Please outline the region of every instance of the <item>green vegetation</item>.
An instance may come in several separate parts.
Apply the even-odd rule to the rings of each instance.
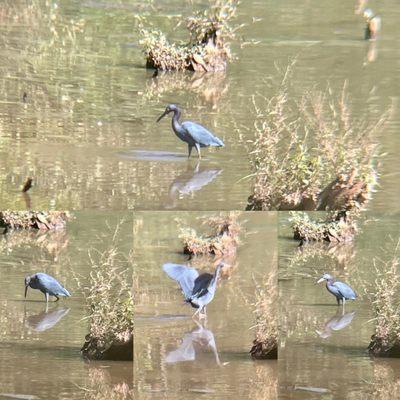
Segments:
[[[261,95],[253,97],[253,104],[256,115],[254,126],[254,138],[246,142],[254,181],[253,192],[248,200],[248,210],[347,210],[361,207],[369,198],[377,179],[377,172],[375,166],[378,155],[373,136],[383,128],[390,114],[389,110],[376,119],[367,114],[357,117],[352,116],[346,82],[338,95],[329,87],[323,91],[312,89],[297,95],[291,85],[294,63],[293,61],[282,74],[273,96],[267,98]]]
[[[189,31],[190,37],[188,44],[170,42],[164,33],[156,29],[151,30],[143,28],[141,30],[142,39],[141,42],[145,54],[147,67],[163,70],[221,71],[226,69],[226,63],[232,58],[229,44],[229,40],[232,40],[237,27],[233,27],[229,24],[235,16],[238,2],[235,0],[217,0],[212,2],[206,10],[201,12],[196,12],[194,16],[187,18],[186,22],[186,26]]]

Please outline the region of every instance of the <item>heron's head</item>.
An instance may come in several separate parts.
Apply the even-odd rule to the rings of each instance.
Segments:
[[[324,281],[328,281],[333,280],[333,277],[329,274],[325,274],[316,282],[319,283],[320,283]]]
[[[27,295],[27,291],[31,281],[31,276],[26,276],[25,279],[25,299]]]
[[[169,113],[174,112],[174,113],[179,111],[179,109],[177,105],[173,104],[169,104],[166,108],[164,112],[157,120],[158,123],[163,117],[164,117],[169,114]]]
[[[373,11],[369,8],[365,9],[363,13],[363,17],[369,21],[370,20],[374,17],[374,15]]]

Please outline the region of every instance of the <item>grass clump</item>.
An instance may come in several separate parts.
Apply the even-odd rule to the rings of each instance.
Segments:
[[[187,18],[186,25],[190,35],[190,39],[188,43],[178,43],[170,42],[164,33],[158,30],[141,29],[142,38],[141,43],[143,47],[146,59],[146,67],[165,70],[221,71],[226,69],[227,61],[231,59],[231,55],[229,41],[234,38],[235,28],[230,25],[231,20],[235,17],[238,1],[236,0],[217,0],[204,11],[200,12],[196,12],[194,16]]]
[[[115,241],[119,227],[117,227],[112,242],[107,250],[103,252],[90,252],[91,270],[89,284],[84,290],[89,316],[89,332],[81,352],[86,358],[95,359],[133,360],[133,299],[131,291],[132,285],[132,277],[129,271],[128,261],[124,255],[119,252]]]
[[[235,255],[239,241],[239,235],[241,227],[237,220],[237,213],[231,212],[230,214],[206,218],[202,223],[211,227],[211,233],[207,236],[199,234],[193,228],[182,227],[179,237],[183,240],[184,248],[183,250],[184,254],[197,255],[210,254],[220,256]]]
[[[400,287],[399,260],[397,254],[398,244],[396,248],[396,253],[392,260],[385,262],[381,261],[379,266],[375,263],[377,275],[375,282],[374,289],[371,295],[373,308],[375,316],[375,332],[371,339],[368,349],[369,353],[375,356],[400,357]]]
[[[277,307],[278,301],[277,284],[276,273],[273,272],[265,276],[261,283],[256,282],[256,287],[254,309],[254,313],[256,320],[255,328],[256,334],[250,353],[254,359],[277,359],[278,337]]]
[[[357,232],[357,227],[355,219],[353,215],[345,212],[333,212],[327,213],[324,219],[313,219],[305,212],[292,212],[290,220],[295,240],[299,240],[302,242],[323,241],[335,243],[344,242],[348,242],[352,240]]]
[[[63,211],[2,211],[0,214],[0,226],[6,229],[36,229],[44,231],[61,228],[65,228],[67,222],[71,217],[70,213]]]
[[[375,164],[378,149],[372,139],[373,135],[382,129],[390,114],[389,110],[376,119],[364,114],[357,118],[352,115],[346,82],[338,96],[329,87],[324,91],[313,89],[307,91],[299,96],[293,95],[290,83],[293,70],[293,61],[283,73],[275,94],[270,99],[260,95],[253,97],[253,104],[256,115],[254,126],[254,136],[247,144],[252,176],[255,180],[247,209],[252,210],[346,210],[361,207],[369,198],[377,179]]]

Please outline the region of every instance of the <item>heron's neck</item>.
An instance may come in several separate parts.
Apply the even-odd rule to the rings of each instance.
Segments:
[[[182,129],[182,127],[179,121],[181,114],[180,110],[175,110],[172,119],[172,126],[173,130],[177,133],[181,133]]]

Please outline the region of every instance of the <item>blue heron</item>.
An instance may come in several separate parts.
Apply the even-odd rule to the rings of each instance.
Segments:
[[[200,148],[212,146],[217,147],[224,147],[223,141],[221,140],[201,125],[191,121],[187,121],[180,123],[179,120],[181,112],[177,105],[171,104],[166,107],[164,112],[157,120],[158,123],[163,117],[172,112],[173,112],[172,123],[172,127],[177,137],[188,144],[188,159],[194,146],[198,154],[198,158],[201,158]]]
[[[39,290],[45,295],[46,303],[49,301],[49,296],[53,296],[56,297],[56,301],[58,301],[60,296],[70,297],[70,293],[54,278],[44,273],[37,273],[33,275],[25,277],[25,299],[27,295],[28,287]]]
[[[326,281],[326,287],[329,292],[336,297],[338,305],[342,302],[343,306],[344,306],[346,300],[355,300],[357,296],[353,289],[348,285],[344,283],[339,281],[335,281],[335,279],[329,274],[324,274],[318,281],[317,283],[322,283],[320,282]]]
[[[181,287],[182,290],[185,297],[185,302],[190,303],[192,307],[197,308],[197,310],[194,314],[193,317],[201,313],[206,317],[206,305],[211,302],[214,297],[217,285],[217,281],[220,273],[220,271],[224,264],[220,263],[215,270],[214,274],[206,273],[199,274],[196,269],[182,265],[170,263],[163,264],[163,269],[169,277],[177,281]]]

